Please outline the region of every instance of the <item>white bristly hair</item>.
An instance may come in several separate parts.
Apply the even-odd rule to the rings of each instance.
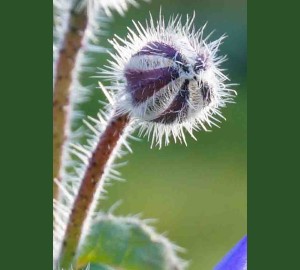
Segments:
[[[112,15],[111,11],[116,10],[119,14],[123,16],[124,14],[128,9],[130,5],[137,7],[139,6],[138,1],[134,0],[92,0],[95,1],[99,1],[99,3],[102,7],[105,12],[108,16],[110,16]],[[144,0],[145,2],[149,2],[151,0]]]

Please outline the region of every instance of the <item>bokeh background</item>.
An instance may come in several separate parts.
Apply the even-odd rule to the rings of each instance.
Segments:
[[[124,183],[116,182],[107,188],[108,198],[102,202],[102,210],[107,210],[117,201],[121,199],[123,203],[118,208],[115,213],[119,215],[142,213],[144,218],[157,218],[156,228],[161,233],[166,232],[170,239],[187,251],[181,256],[190,261],[190,270],[202,270],[211,269],[232,246],[246,233],[247,216],[246,212],[247,196],[247,167],[246,163],[247,153],[247,127],[246,42],[247,35],[246,0],[167,0],[159,1],[153,0],[149,3],[140,2],[140,8],[131,7],[124,17],[114,13],[113,19],[105,23],[103,27],[106,32],[101,41],[101,46],[111,48],[106,40],[116,34],[122,37],[126,36],[127,26],[133,27],[131,20],[139,20],[143,23],[149,16],[149,10],[156,19],[161,6],[165,18],[178,13],[185,15],[196,11],[195,26],[200,27],[207,22],[206,35],[215,30],[212,39],[225,33],[229,36],[221,47],[221,54],[227,54],[229,59],[224,65],[232,82],[240,84],[236,88],[238,95],[236,99],[236,104],[229,105],[223,112],[227,120],[222,123],[220,129],[214,127],[211,132],[200,132],[196,134],[197,142],[187,135],[188,145],[172,144],[161,149],[150,149],[150,144],[145,138],[139,142],[131,141],[133,152],[122,159],[128,161],[128,165],[120,169],[122,176],[128,181]],[[97,101],[103,98],[100,91],[96,89],[97,81],[91,77],[94,71],[83,73],[82,84],[91,86],[93,90],[91,100],[81,107],[86,115],[95,116],[101,106]],[[92,54],[94,66],[102,67],[109,58],[107,54]]]

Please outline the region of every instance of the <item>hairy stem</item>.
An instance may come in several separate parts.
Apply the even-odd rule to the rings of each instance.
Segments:
[[[112,117],[103,133],[102,133],[89,161],[89,163],[84,174],[81,184],[70,215],[60,255],[60,266],[64,269],[70,269],[76,253],[83,227],[88,217],[89,211],[93,202],[95,193],[103,178],[106,166],[112,156],[113,152],[117,145],[125,129],[129,122],[129,118],[127,115],[117,116],[118,115]]]
[[[72,72],[75,66],[77,56],[82,44],[84,36],[84,32],[87,26],[87,14],[85,9],[79,12],[75,12],[75,7],[69,16],[68,28],[65,34],[63,43],[60,49],[56,66],[56,76],[54,84],[53,103],[53,179],[60,181],[60,175],[64,143],[66,142],[69,126],[69,119],[68,115],[70,110],[70,89],[72,81]],[[57,186],[53,181],[53,197],[57,199],[58,191]]]

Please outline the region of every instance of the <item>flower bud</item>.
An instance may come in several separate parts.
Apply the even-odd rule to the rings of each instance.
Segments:
[[[203,28],[196,32],[192,26],[193,18],[182,25],[178,18],[169,21],[166,27],[162,16],[155,25],[152,16],[145,29],[141,24],[135,24],[137,33],[130,31],[126,41],[118,37],[111,42],[118,53],[111,56],[115,59],[104,73],[106,77],[115,81],[114,88],[117,94],[117,105],[119,113],[127,113],[139,122],[145,134],[149,134],[153,131],[153,140],[160,144],[164,135],[168,144],[168,137],[172,134],[175,138],[184,139],[183,128],[187,129],[191,134],[194,129],[206,129],[205,124],[212,125],[216,119],[214,115],[221,115],[219,109],[228,102],[232,102],[233,90],[228,89],[225,83],[227,78],[219,67],[225,58],[215,56],[224,37],[209,43],[203,37]]]

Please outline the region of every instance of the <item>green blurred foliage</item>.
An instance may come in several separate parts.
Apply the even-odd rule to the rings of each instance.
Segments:
[[[114,33],[124,38],[127,31],[126,26],[133,27],[131,20],[139,20],[143,23],[149,16],[149,11],[157,18],[161,6],[165,19],[174,14],[180,13],[184,15],[196,11],[195,27],[200,27],[207,21],[206,35],[215,29],[212,39],[217,38],[225,32],[228,36],[221,48],[221,54],[227,54],[229,59],[224,66],[232,82],[240,84],[236,88],[238,95],[236,99],[236,104],[230,104],[223,112],[227,120],[221,123],[221,129],[213,128],[211,132],[197,132],[197,142],[187,136],[188,146],[177,144],[172,144],[161,149],[150,149],[150,144],[145,138],[140,141],[131,141],[133,152],[122,159],[130,162],[120,170],[127,183],[115,183],[108,189],[108,199],[102,201],[102,210],[106,210],[118,200],[122,199],[123,203],[118,209],[117,214],[125,214],[142,212],[144,217],[154,217],[158,219],[156,226],[161,233],[167,231],[169,238],[187,250],[183,257],[191,262],[190,270],[211,269],[226,252],[232,246],[246,233],[246,213],[247,193],[246,189],[247,165],[247,139],[246,44],[246,0],[229,0],[225,1],[217,0],[172,0],[156,1],[149,3],[141,3],[139,10],[132,6],[124,18],[114,13],[114,19],[103,26],[106,32],[101,41],[102,46],[110,48],[107,38],[112,38]],[[83,84],[92,86],[94,90],[90,101],[82,106],[84,113],[93,117],[102,106],[97,102],[104,97],[96,88],[97,80],[91,77],[96,72],[92,71],[85,73],[82,79]],[[102,67],[109,56],[105,54],[92,55],[94,67]]]

